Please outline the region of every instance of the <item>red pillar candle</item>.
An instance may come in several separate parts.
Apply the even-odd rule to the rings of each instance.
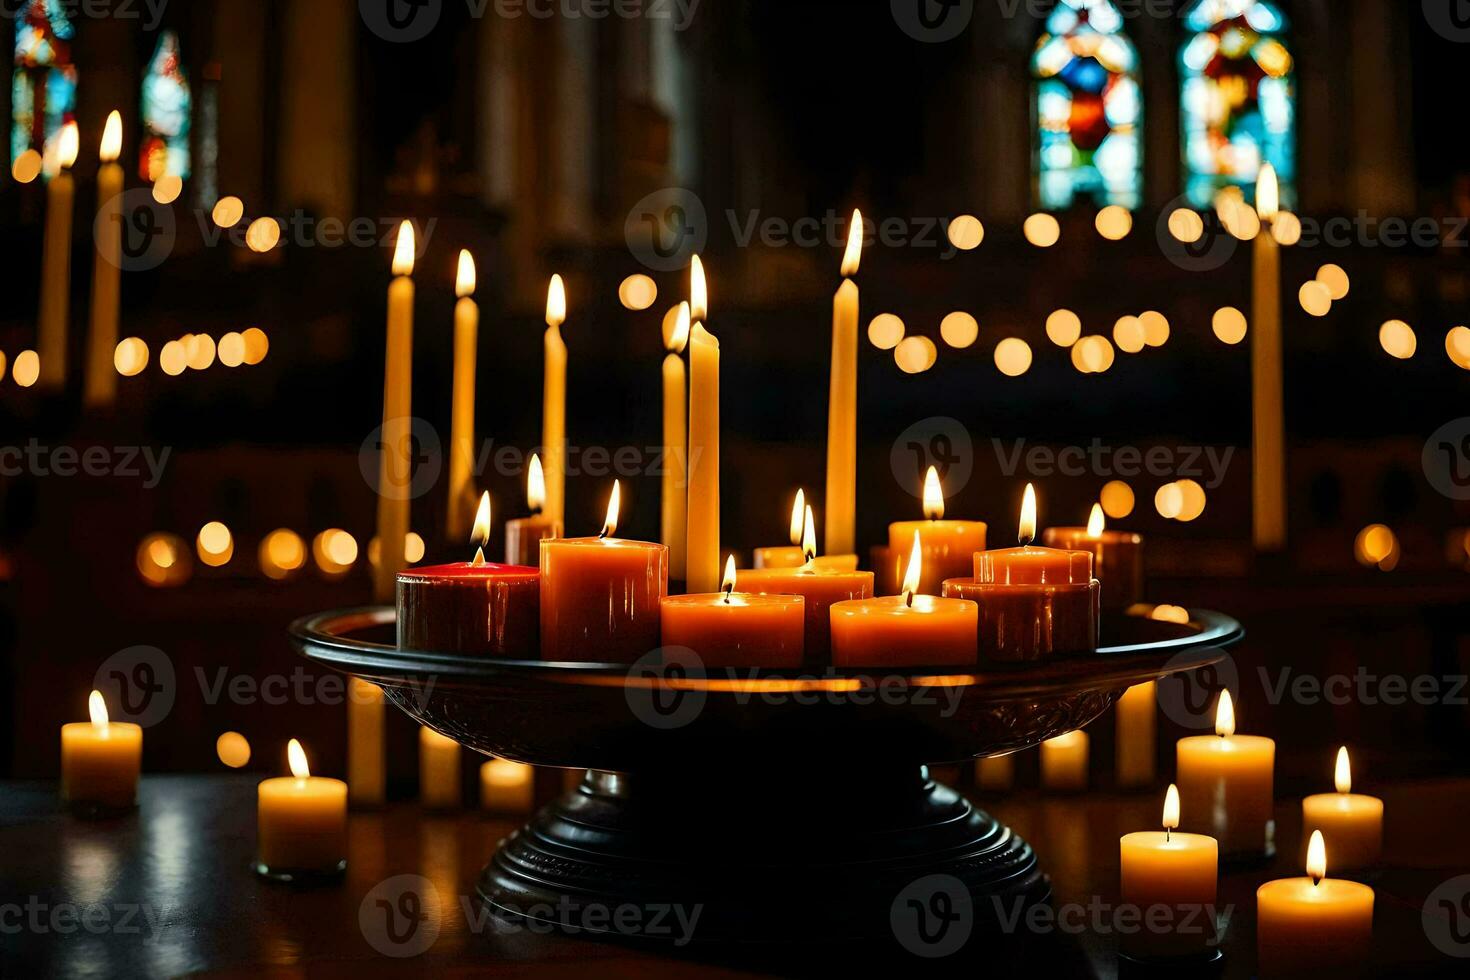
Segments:
[[[927,471],[923,491],[925,520],[893,522],[889,527],[889,555],[901,559],[908,554],[909,546],[915,533],[919,535],[923,552],[923,575],[916,592],[926,595],[940,595],[944,580],[967,576],[973,567],[974,555],[985,550],[987,525],[977,521],[943,520],[945,505],[942,489],[936,468],[931,466]]]
[[[487,563],[482,548],[489,538],[490,510],[488,493],[482,497],[475,523],[475,538],[480,543],[473,561],[401,571],[397,577],[397,612],[398,642],[401,649],[521,659],[535,659],[539,650],[539,573],[537,568]]]
[[[543,660],[632,663],[660,646],[661,601],[667,594],[668,548],[661,544],[613,538],[618,518],[620,486],[615,482],[603,531],[599,537],[543,540],[540,545],[541,595],[541,654]]]
[[[1091,553],[1032,547],[1036,524],[1035,489],[1028,483],[1023,501],[1019,548],[981,552],[974,556],[974,578],[945,581],[944,596],[972,600],[979,604],[979,659],[987,663],[1014,663],[1041,660],[1052,655],[1091,652],[1097,648],[1100,586],[1092,577]]]
[[[665,597],[661,604],[662,642],[664,646],[681,646],[693,650],[706,667],[800,667],[802,662],[805,623],[803,599],[800,595],[735,593],[736,571],[733,556],[727,560],[722,593]]]
[[[556,538],[562,535],[562,523],[542,513],[545,500],[544,472],[538,455],[532,454],[528,470],[527,489],[527,502],[533,513],[528,517],[511,520],[506,523],[505,559],[507,564],[535,566],[539,563],[540,541],[549,538]]]
[[[919,533],[914,534],[902,595],[840,602],[830,607],[833,665],[844,667],[970,666],[976,662],[977,606],[973,601],[916,594],[917,585],[922,578],[922,543]]]
[[[1094,504],[1087,527],[1068,527],[1048,528],[1043,535],[1043,544],[1048,547],[1076,551],[1092,553],[1094,576],[1101,584],[1101,606],[1110,609],[1124,609],[1144,601],[1143,539],[1139,534],[1106,530],[1104,514],[1100,504]]]

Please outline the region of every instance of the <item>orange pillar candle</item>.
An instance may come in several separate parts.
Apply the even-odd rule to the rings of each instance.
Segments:
[[[495,757],[480,766],[480,797],[481,807],[488,811],[500,813],[525,813],[531,811],[533,805],[534,773],[532,766]]]
[[[548,290],[545,320],[548,326],[544,336],[544,361],[542,443],[546,467],[546,512],[553,520],[564,521],[567,440],[566,435],[567,370],[568,352],[560,329],[566,318],[567,306],[564,283],[559,275],[553,275]]]
[[[1100,604],[1105,609],[1125,609],[1144,600],[1143,539],[1139,534],[1106,530],[1105,516],[1100,504],[1094,504],[1087,526],[1048,528],[1043,535],[1043,544],[1049,547],[1075,551],[1087,551],[1093,555],[1093,575],[1101,584]]]
[[[1384,805],[1381,799],[1352,792],[1351,766],[1346,746],[1340,748],[1335,765],[1336,793],[1312,795],[1303,799],[1303,838],[1308,839],[1313,831],[1320,831],[1332,849],[1334,868],[1339,871],[1361,871],[1375,866],[1381,858]]]
[[[1081,792],[1086,790],[1088,783],[1089,754],[1090,738],[1085,732],[1077,730],[1043,741],[1040,746],[1040,759],[1042,784],[1045,789],[1057,792]]]
[[[672,596],[662,599],[662,644],[667,647],[677,646],[692,649],[706,667],[798,667],[802,664],[804,624],[804,601],[801,596],[736,593],[737,576],[733,556],[726,563],[722,592],[715,594]]]
[[[1163,832],[1140,832],[1127,834],[1120,839],[1121,896],[1123,905],[1139,909],[1147,922],[1154,909],[1162,908],[1168,911],[1163,928],[1146,927],[1120,934],[1120,951],[1137,959],[1167,958],[1202,954],[1215,936],[1214,913],[1218,882],[1218,841],[1208,836],[1175,832],[1180,822],[1180,798],[1176,786],[1168,787],[1163,815]]]
[[[70,121],[63,125],[56,138],[55,153],[57,168],[47,186],[47,205],[42,257],[37,348],[40,360],[40,384],[43,389],[59,389],[65,385],[68,344],[73,210],[75,199],[75,181],[71,171],[79,152],[79,137],[77,123]]]
[[[257,807],[258,855],[256,869],[259,874],[286,880],[339,873],[346,868],[347,833],[346,826],[347,784],[339,780],[311,776],[304,751],[297,740],[291,739],[288,746],[288,759],[293,776],[268,779],[259,784]]]
[[[829,554],[855,553],[857,455],[857,381],[860,294],[854,279],[859,269],[865,227],[860,211],[854,210],[841,269],[844,280],[834,297],[826,472],[826,518],[825,551]]]
[[[945,502],[937,469],[931,466],[927,471],[922,492],[925,520],[893,522],[889,526],[889,555],[906,555],[908,543],[918,533],[923,551],[923,575],[918,592],[929,595],[940,595],[946,579],[967,577],[972,571],[976,553],[986,550],[987,524],[978,521],[944,520]]]
[[[543,468],[539,456],[533,453],[529,462],[527,480],[527,503],[532,512],[530,516],[507,521],[505,529],[505,560],[507,564],[519,566],[534,566],[539,563],[540,543],[543,539],[560,537],[562,533],[562,523],[543,513],[546,492]]]
[[[901,596],[842,601],[831,605],[832,664],[843,667],[971,666],[976,660],[977,605],[972,601],[915,594],[922,576],[922,545],[918,533],[914,535]]]
[[[457,809],[461,804],[461,748],[459,743],[427,727],[421,727],[419,742],[419,781],[420,801],[424,807],[437,810]]]
[[[1308,877],[1274,880],[1257,889],[1257,923],[1258,963],[1262,976],[1298,977],[1340,970],[1361,972],[1371,954],[1374,892],[1369,886],[1356,882],[1326,879],[1327,857],[1322,831],[1313,831],[1309,844],[1307,866]]]
[[[61,730],[61,792],[63,800],[79,809],[122,810],[135,806],[141,765],[142,729],[136,724],[110,721],[102,695],[94,689],[89,696],[89,722],[65,724]]]
[[[1177,780],[1182,799],[1185,829],[1214,835],[1226,856],[1257,857],[1274,853],[1274,740],[1265,737],[1235,735],[1235,716],[1230,693],[1222,690],[1216,714],[1216,735],[1181,738],[1176,745]]]
[[[690,371],[690,393],[688,413],[688,472],[684,579],[688,592],[714,592],[720,579],[720,342],[704,325],[708,312],[708,285],[701,260],[696,254],[691,261],[691,316],[694,321],[689,347]]]
[[[91,296],[90,325],[84,386],[84,403],[90,407],[105,407],[115,403],[118,375],[113,362],[118,344],[120,301],[120,278],[122,267],[122,197],[124,190],[124,170],[118,162],[123,143],[121,113],[115,110],[107,117],[100,149],[100,164],[97,176],[97,215],[94,221],[95,252]]]
[[[1134,788],[1153,784],[1156,774],[1157,686],[1156,681],[1149,681],[1129,688],[1119,699],[1116,707],[1115,774],[1119,787]]]
[[[661,544],[613,538],[620,509],[620,485],[615,481],[602,534],[598,537],[542,540],[540,548],[541,592],[541,656],[546,661],[565,661],[631,663],[660,647],[660,602],[667,593],[668,548]]]
[[[1093,579],[1091,553],[1034,547],[1037,508],[1034,488],[1028,484],[1023,498],[1018,548],[981,552],[973,556],[974,579],[950,579],[944,583],[944,596],[975,600],[979,606],[978,646],[980,662],[1011,663],[1043,660],[1053,655],[1092,652],[1097,646],[1100,585]]]

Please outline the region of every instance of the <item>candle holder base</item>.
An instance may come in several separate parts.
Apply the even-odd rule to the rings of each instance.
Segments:
[[[321,884],[334,883],[341,880],[345,874],[347,862],[344,858],[334,867],[327,869],[303,869],[273,868],[262,862],[257,860],[252,869],[256,874],[270,881],[308,886]]]
[[[1119,980],[1170,980],[1183,976],[1207,980],[1222,974],[1225,957],[1222,950],[1213,948],[1194,955],[1179,957],[1162,957],[1156,958],[1136,957],[1123,952],[1119,952]]]

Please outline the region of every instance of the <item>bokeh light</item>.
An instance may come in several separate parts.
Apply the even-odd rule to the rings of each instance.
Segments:
[[[1058,221],[1054,216],[1044,213],[1038,213],[1027,218],[1022,229],[1027,241],[1038,247],[1047,248],[1054,246],[1060,240],[1060,226]]]
[[[1135,494],[1131,486],[1124,481],[1114,480],[1104,485],[1100,493],[1099,501],[1105,513],[1109,518],[1122,519],[1132,514],[1136,504]]]
[[[941,338],[951,347],[958,349],[965,349],[973,345],[978,338],[979,327],[975,317],[966,312],[956,311],[946,316],[941,323]]]
[[[1096,216],[1095,225],[1098,232],[1103,238],[1112,241],[1118,241],[1126,238],[1133,228],[1133,217],[1130,211],[1118,205],[1111,205],[1102,209]]]
[[[1160,516],[1170,520],[1177,519],[1183,511],[1185,502],[1183,491],[1177,483],[1169,483],[1159,488],[1155,496],[1155,507]]]
[[[229,368],[237,367],[244,363],[245,353],[245,342],[242,334],[233,331],[223,335],[218,343],[217,355],[221,364]]]
[[[1354,551],[1356,559],[1363,565],[1389,571],[1397,566],[1399,554],[1399,542],[1394,532],[1383,524],[1373,524],[1362,529],[1355,538]]]
[[[217,737],[216,748],[218,759],[228,767],[238,769],[248,764],[251,756],[251,747],[247,739],[238,732],[228,731]]]
[[[966,214],[956,217],[950,222],[947,232],[949,240],[954,247],[961,250],[968,251],[977,248],[982,242],[984,238],[984,227],[980,220],[974,216]]]
[[[650,277],[641,273],[630,275],[622,281],[618,289],[619,300],[627,310],[640,311],[650,308],[657,299],[658,291],[655,281]]]
[[[262,253],[270,251],[278,245],[281,237],[281,229],[279,223],[272,217],[261,217],[251,223],[246,232],[246,244],[253,252]]]
[[[188,365],[188,358],[185,346],[180,340],[172,340],[165,343],[160,352],[159,359],[159,364],[164,373],[171,376],[178,376],[186,370]]]
[[[1046,332],[1049,339],[1059,347],[1072,347],[1080,338],[1082,326],[1080,318],[1076,313],[1067,309],[1058,309],[1049,316],[1046,322]]]
[[[1129,354],[1135,354],[1140,352],[1147,346],[1145,332],[1142,322],[1136,317],[1126,316],[1119,319],[1116,323],[1113,330],[1113,339],[1118,348]]]
[[[357,540],[347,531],[335,527],[321,532],[313,539],[312,552],[313,558],[319,570],[329,577],[339,576],[350,570],[357,560],[359,553]]]
[[[1214,333],[1218,339],[1227,344],[1233,345],[1238,344],[1244,340],[1248,332],[1248,323],[1244,314],[1237,308],[1228,306],[1217,310],[1213,317],[1212,326]]]
[[[1384,351],[1394,358],[1405,360],[1412,358],[1417,351],[1417,338],[1412,328],[1402,320],[1390,320],[1382,325],[1379,332],[1379,341]]]
[[[1299,292],[1299,300],[1303,310],[1315,317],[1323,317],[1330,313],[1332,306],[1331,294],[1327,287],[1315,279],[1302,285]]]
[[[903,340],[906,328],[902,319],[891,313],[882,313],[874,317],[868,328],[868,336],[871,343],[876,347],[882,350],[892,350]]]
[[[1206,493],[1200,484],[1192,479],[1182,479],[1175,484],[1181,493],[1182,504],[1176,519],[1182,522],[1191,522],[1199,518],[1203,513],[1206,507],[1207,501]]]
[[[1315,279],[1328,289],[1331,298],[1335,301],[1343,300],[1350,293],[1351,283],[1349,277],[1343,268],[1335,264],[1328,264],[1321,266]]]
[[[32,182],[40,175],[43,165],[43,157],[34,148],[23,151],[15,160],[12,167],[12,176],[15,181],[21,184],[27,184]]]
[[[1171,328],[1168,319],[1161,313],[1151,310],[1140,314],[1138,319],[1143,329],[1146,342],[1148,346],[1157,348],[1165,345],[1170,338]]]
[[[234,555],[234,540],[232,534],[226,525],[218,521],[211,521],[202,526],[196,538],[196,551],[201,562],[207,566],[220,567],[228,563]]]
[[[1465,370],[1470,370],[1470,328],[1463,326],[1456,326],[1449,331],[1446,337],[1445,346],[1447,354],[1452,363]]]
[[[1300,218],[1291,212],[1281,211],[1272,222],[1271,231],[1272,236],[1279,245],[1286,247],[1295,246],[1300,242],[1302,235],[1302,224]]]
[[[39,355],[33,350],[26,349],[16,355],[11,370],[12,377],[17,385],[24,388],[28,388],[34,385],[39,378],[40,368],[40,362]]]
[[[269,342],[266,333],[258,327],[249,327],[241,334],[245,345],[244,363],[252,366],[260,364],[268,354],[269,348]]]
[[[284,580],[302,567],[306,559],[306,548],[301,536],[291,530],[282,528],[271,532],[260,543],[258,555],[261,571],[268,577],[275,580]]]
[[[1018,377],[1023,375],[1030,369],[1033,357],[1031,348],[1024,340],[1012,337],[1000,341],[995,350],[994,355],[995,364],[1001,373],[1009,377]]]
[[[119,341],[114,352],[114,367],[119,374],[125,377],[133,377],[141,373],[147,366],[149,359],[149,350],[146,342],[137,337],[130,337]]]
[[[206,334],[191,334],[182,339],[184,345],[188,366],[194,370],[206,370],[213,364],[216,354],[216,344],[212,337]]]
[[[192,572],[192,561],[187,546],[183,540],[174,535],[165,533],[156,533],[145,537],[138,547],[135,560],[137,569],[144,582],[155,587],[174,587],[186,583]]]
[[[1204,235],[1205,227],[1203,218],[1194,210],[1187,208],[1180,208],[1169,214],[1168,225],[1171,234],[1179,241],[1185,244],[1193,244],[1199,241]]]
[[[218,200],[212,211],[212,219],[218,227],[226,229],[233,227],[242,220],[244,212],[244,205],[240,198],[233,196],[227,196]]]
[[[909,374],[918,374],[929,370],[937,360],[937,348],[931,339],[921,336],[910,336],[902,340],[894,349],[895,362],[902,371]]]
[[[175,202],[181,194],[183,189],[183,181],[179,176],[171,174],[164,174],[154,184],[152,194],[155,201],[161,205],[169,205]]]

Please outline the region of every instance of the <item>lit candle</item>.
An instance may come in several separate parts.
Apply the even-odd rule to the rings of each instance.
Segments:
[[[690,387],[686,562],[685,585],[690,593],[716,592],[720,581],[720,346],[718,341],[704,326],[708,308],[707,284],[701,260],[695,255],[691,267],[691,318],[695,321],[691,331],[690,354],[691,382]]]
[[[1157,685],[1154,680],[1130,687],[1117,702],[1116,716],[1115,765],[1117,782],[1120,787],[1135,788],[1153,784],[1156,774]]]
[[[346,822],[347,785],[340,780],[311,776],[304,750],[295,738],[288,743],[288,758],[292,776],[267,779],[259,784],[257,807],[258,856],[256,871],[265,876],[285,880],[336,874],[345,870],[347,841]]]
[[[691,311],[688,303],[680,303],[671,322],[665,321],[664,342],[668,353],[662,364],[663,396],[663,469],[661,487],[661,541],[668,547],[670,567],[677,576],[686,571],[687,499],[687,478],[686,455],[688,450],[687,375],[683,354],[688,344],[691,326]]]
[[[1286,544],[1285,481],[1285,458],[1280,249],[1273,233],[1273,223],[1279,213],[1279,183],[1273,166],[1264,164],[1258,177],[1256,207],[1262,222],[1253,247],[1253,317],[1251,347],[1253,421],[1253,537],[1257,551],[1280,551]]]
[[[117,381],[114,359],[119,334],[122,214],[121,209],[125,172],[117,161],[121,152],[123,136],[121,114],[115,110],[108,115],[100,148],[101,163],[97,178],[98,215],[94,225],[95,251],[91,299],[90,330],[84,394],[85,404],[92,407],[104,407],[112,404],[116,399]]]
[[[459,743],[427,727],[421,727],[419,735],[419,777],[420,801],[424,807],[437,810],[457,809],[461,804],[461,755]]]
[[[1143,601],[1144,589],[1143,556],[1143,540],[1139,534],[1106,530],[1104,513],[1100,504],[1094,504],[1086,527],[1066,527],[1048,528],[1043,534],[1043,543],[1047,546],[1066,550],[1090,552],[1093,556],[1093,575],[1101,584],[1100,604],[1103,608],[1121,610]]]
[[[1322,831],[1314,831],[1310,839],[1306,869],[1309,877],[1274,880],[1257,889],[1257,932],[1259,967],[1264,976],[1306,976],[1338,970],[1360,972],[1371,954],[1374,889],[1357,882],[1326,879],[1326,849]]]
[[[448,504],[446,511],[446,535],[451,540],[462,540],[470,529],[474,511],[474,499],[472,483],[474,461],[476,368],[478,343],[479,309],[472,297],[476,287],[476,268],[469,250],[460,250],[455,293],[459,297],[454,311],[451,431],[449,450]]]
[[[1384,805],[1381,799],[1352,792],[1351,766],[1346,746],[1339,748],[1335,769],[1336,793],[1311,795],[1303,799],[1303,835],[1305,839],[1314,831],[1320,831],[1332,848],[1334,868],[1340,871],[1361,871],[1375,866],[1381,857]]]
[[[1043,787],[1054,792],[1080,792],[1087,789],[1090,739],[1088,735],[1079,729],[1042,741],[1040,748],[1041,779]]]
[[[632,663],[660,646],[660,602],[667,593],[668,549],[661,544],[613,538],[620,510],[620,484],[615,480],[602,533],[598,537],[542,540],[540,548],[541,594],[541,656],[548,661]]]
[[[917,594],[922,577],[923,552],[920,536],[914,533],[901,596],[842,601],[831,605],[832,656],[834,665],[848,667],[969,666],[975,664],[978,609],[973,601]]]
[[[922,492],[925,520],[893,522],[889,526],[889,555],[902,555],[906,553],[906,544],[917,534],[922,544],[924,575],[919,587],[920,592],[933,595],[940,594],[946,579],[967,577],[972,572],[976,553],[985,551],[987,524],[978,521],[944,520],[945,502],[937,469],[931,465],[927,471]]]
[[[1014,779],[1014,755],[1007,755],[983,758],[977,761],[975,778],[979,789],[986,792],[1002,792],[1011,789]]]
[[[566,433],[565,429],[567,350],[559,329],[566,319],[567,305],[564,283],[560,275],[553,275],[549,286],[545,320],[547,327],[544,337],[544,370],[542,450],[545,454],[545,514],[554,521],[564,522],[566,458]]]
[[[798,488],[791,512],[790,534],[791,546],[772,546],[756,548],[753,554],[754,570],[799,568],[811,561],[818,567],[846,571],[856,571],[858,566],[858,556],[854,554],[809,557],[803,545],[803,532],[805,525],[805,516],[812,510],[806,503],[804,489]]]
[[[523,566],[539,566],[540,543],[543,539],[560,537],[562,533],[562,524],[544,514],[545,486],[543,469],[538,455],[532,454],[528,467],[527,482],[527,502],[532,516],[511,520],[506,523],[505,560],[507,564]]]
[[[1214,914],[1218,881],[1218,841],[1208,836],[1176,832],[1180,819],[1180,798],[1176,786],[1169,786],[1163,812],[1163,832],[1133,832],[1120,838],[1121,896],[1123,904],[1141,910],[1147,922],[1151,914],[1161,919],[1161,926],[1123,932],[1119,939],[1122,951],[1131,957],[1149,959],[1201,954],[1215,935]],[[1161,907],[1169,912],[1166,918],[1151,910]]]
[[[1020,548],[986,551],[973,555],[974,579],[949,579],[943,585],[944,596],[975,600],[980,606],[978,652],[981,662],[1006,663],[1042,660],[1056,654],[1084,653],[1097,649],[1100,585],[1093,579],[1091,553],[1034,547],[1037,507],[1034,488],[1028,483],[1023,498],[1019,528]]]
[[[1207,833],[1217,839],[1226,856],[1257,857],[1274,853],[1274,741],[1265,737],[1236,735],[1234,706],[1228,690],[1223,690],[1217,706],[1215,736],[1197,736],[1180,739],[1176,746],[1177,781],[1183,802],[1186,829]]]
[[[485,560],[484,549],[490,536],[491,508],[487,492],[481,497],[472,532],[477,547],[473,561],[405,570],[397,576],[398,642],[400,649],[534,660],[538,655],[540,573],[537,567],[494,564]]]
[[[825,550],[828,555],[843,555],[855,553],[856,429],[858,330],[860,298],[858,288],[852,278],[859,270],[864,230],[861,212],[854,210],[841,270],[844,280],[834,297],[826,479],[826,519]]]
[[[93,690],[89,698],[89,722],[64,724],[61,730],[61,793],[64,801],[83,812],[124,810],[135,806],[141,764],[142,728],[135,724],[109,721],[106,705],[100,692]]]
[[[481,807],[488,811],[500,813],[526,813],[532,809],[534,783],[532,766],[503,759],[493,758],[480,766],[480,797]]]
[[[38,325],[39,381],[47,389],[59,389],[65,384],[70,288],[71,241],[75,186],[71,169],[79,153],[79,136],[76,122],[68,121],[62,127],[56,139],[56,157],[59,169],[47,185],[47,210],[44,236]]]
[[[799,667],[802,663],[804,624],[804,601],[801,596],[736,593],[737,577],[734,559],[732,555],[727,560],[721,592],[717,594],[672,596],[662,599],[662,644],[671,647],[685,647],[694,651],[706,667],[764,666],[769,667]]]

